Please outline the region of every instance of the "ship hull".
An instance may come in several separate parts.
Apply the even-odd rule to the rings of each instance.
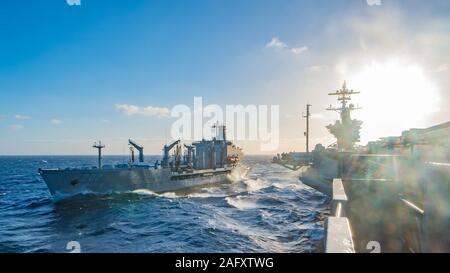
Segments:
[[[232,169],[201,170],[190,173],[174,173],[167,169],[123,169],[101,170],[97,169],[85,170],[40,170],[40,173],[46,184],[50,192],[53,196],[62,198],[80,194],[106,194],[135,191],[145,189],[156,193],[171,192],[210,184],[221,183],[229,183],[245,175],[243,167],[237,167]]]

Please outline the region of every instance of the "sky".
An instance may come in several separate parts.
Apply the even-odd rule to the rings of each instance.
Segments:
[[[285,151],[303,151],[305,123],[301,116],[307,103],[312,104],[311,143],[332,144],[334,140],[324,127],[338,118],[337,114],[324,110],[336,100],[327,94],[341,87],[345,79],[349,87],[362,93],[353,99],[362,109],[354,112],[354,116],[364,121],[361,143],[396,134],[413,127],[422,128],[449,121],[450,111],[450,1],[444,0],[336,0],[296,0],[158,1],[136,0],[130,1],[108,0],[19,0],[2,2],[0,12],[0,155],[43,155],[94,154],[92,143],[100,139],[107,145],[104,154],[123,154],[127,152],[127,139],[132,138],[144,145],[146,154],[160,154],[162,146],[170,139],[170,127],[174,120],[170,115],[170,109],[177,104],[193,105],[194,97],[202,97],[204,104],[280,105],[280,145],[273,153]],[[247,155],[265,153],[257,141],[240,141]]]

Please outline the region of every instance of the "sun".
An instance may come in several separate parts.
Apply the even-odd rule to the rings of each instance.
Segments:
[[[367,141],[376,140],[380,137],[392,136],[396,136],[400,135],[402,131],[412,128],[419,128],[429,125],[429,116],[438,110],[439,96],[438,90],[435,85],[427,76],[424,69],[418,65],[401,63],[400,61],[390,61],[383,63],[373,62],[352,75],[348,78],[348,84],[350,88],[362,93],[354,97],[355,102],[361,105],[362,109],[354,112],[354,117],[360,119],[364,122],[361,134],[361,143],[367,143]]]

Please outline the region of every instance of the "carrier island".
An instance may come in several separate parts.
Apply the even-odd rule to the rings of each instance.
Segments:
[[[449,233],[450,221],[450,122],[446,122],[427,128],[414,128],[402,132],[400,136],[383,137],[364,146],[358,145],[362,121],[351,118],[351,112],[360,108],[351,102],[353,96],[361,92],[350,90],[345,83],[342,88],[329,94],[338,98],[340,105],[330,106],[327,110],[339,112],[340,119],[326,127],[335,138],[336,142],[326,147],[318,143],[311,153],[308,148],[310,105],[308,105],[305,117],[307,121],[306,130],[306,152],[281,154],[274,157],[273,162],[293,170],[298,170],[300,182],[330,196],[330,215],[324,223],[325,231],[324,250],[329,253],[346,252],[450,252],[450,237]]]

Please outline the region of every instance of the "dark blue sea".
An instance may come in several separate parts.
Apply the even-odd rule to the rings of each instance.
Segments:
[[[77,167],[96,165],[96,156],[1,156],[0,164],[0,252],[69,252],[66,245],[71,241],[79,242],[82,252],[321,252],[324,236],[323,221],[328,212],[328,201],[327,197],[305,186],[298,180],[299,172],[294,172],[270,163],[270,158],[262,156],[247,156],[244,163],[251,168],[248,178],[234,183],[200,189],[193,192],[157,194],[144,190],[119,194],[79,196],[66,200],[54,202],[38,172],[38,168]],[[122,163],[125,159],[120,156],[104,156],[104,164]],[[159,158],[147,157],[150,162]]]

